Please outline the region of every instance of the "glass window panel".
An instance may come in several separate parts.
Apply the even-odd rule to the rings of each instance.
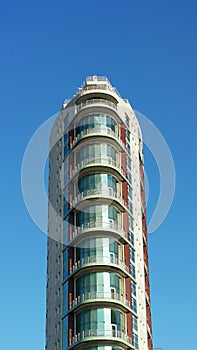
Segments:
[[[63,350],[67,350],[68,346],[68,337],[69,339],[68,334],[68,317],[65,317],[63,320],[62,324],[63,340]]]
[[[137,303],[135,298],[132,298],[132,307],[133,311],[137,313]]]
[[[63,314],[65,314],[68,310],[68,298],[67,300],[68,292],[68,282],[66,282],[63,287]]]
[[[116,208],[112,206],[109,206],[108,209],[108,218],[113,220],[116,221],[117,219],[118,212]]]
[[[115,148],[113,146],[106,143],[96,143],[92,144],[88,143],[90,144],[83,146],[77,153],[77,157],[76,155],[77,161],[78,163],[86,159],[98,158],[107,156],[111,158],[115,161],[117,152]]]
[[[106,309],[100,308],[98,309],[97,310],[97,318],[98,326],[97,324],[98,329],[104,329],[105,315]]]
[[[115,309],[111,309],[111,323],[113,324],[117,324],[116,314],[116,310]]]
[[[130,248],[130,258],[133,263],[135,263],[135,252],[133,248]]]
[[[116,123],[117,124],[114,119],[110,116],[103,114],[97,114],[93,115],[85,116],[85,117],[81,119],[76,128],[76,134],[84,130],[95,128],[107,128],[105,127],[112,129],[114,132],[115,128]]]
[[[91,313],[91,320],[90,329],[97,329],[97,309],[92,309],[90,313]]]
[[[137,319],[135,315],[132,316],[133,329],[137,331],[138,331],[138,323]]]

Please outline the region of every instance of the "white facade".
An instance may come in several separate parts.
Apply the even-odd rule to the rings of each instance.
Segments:
[[[124,147],[123,152],[130,158],[131,164],[130,168],[132,183],[133,233],[135,241],[135,273],[137,311],[138,329],[136,333],[138,337],[138,349],[145,350],[151,349],[150,340],[148,345],[147,326],[147,313],[146,270],[149,267],[145,264],[144,249],[145,241],[142,222],[142,183],[139,162],[139,156],[143,163],[142,142],[142,136],[138,121],[132,108],[127,100],[123,100],[105,77],[89,77],[82,88],[80,88],[72,100],[65,101],[51,132],[49,183],[49,195],[48,256],[47,283],[47,313],[46,350],[67,350],[62,341],[63,337],[62,327],[63,307],[65,296],[63,296],[63,270],[65,263],[63,260],[64,238],[63,239],[64,203],[63,192],[65,184],[65,175],[66,161],[64,161],[64,133],[68,131],[70,125],[75,128],[79,121],[88,114],[101,113],[109,115],[116,120],[118,125],[124,125],[130,135],[130,149]],[[131,349],[136,347],[132,340],[130,345],[117,341],[113,340],[113,344],[109,345],[108,341],[103,343],[106,350],[111,349],[112,345],[118,349]],[[69,152],[76,147],[81,148],[79,136],[78,139],[72,139]],[[74,348],[88,349],[89,344],[84,346],[78,342],[75,347],[68,344],[68,348]],[[112,136],[110,143],[119,142],[121,148],[124,144],[119,131],[119,139],[114,141]],[[70,178],[75,175],[75,169],[73,168]],[[97,346],[96,340],[93,338],[94,345]],[[98,347],[101,343],[98,337]],[[109,135],[102,134],[101,137]],[[99,135],[96,136],[99,141]],[[152,337],[149,333],[149,338]]]

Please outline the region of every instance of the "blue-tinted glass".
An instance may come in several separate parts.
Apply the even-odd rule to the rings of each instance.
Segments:
[[[65,280],[67,278],[68,274],[68,251],[66,248],[63,254],[63,279]]]
[[[107,287],[110,280],[110,287],[116,290],[117,295],[120,294],[120,289],[121,277],[117,274],[110,272],[93,272],[91,273],[87,273],[83,275],[80,276],[76,281],[76,295],[79,296],[84,294],[96,292],[99,292],[98,297],[105,297],[105,295],[110,296],[106,294],[108,293],[109,295],[110,291],[106,291],[106,285]],[[85,296],[88,298],[88,295]],[[105,289],[105,293],[103,293],[104,291]],[[93,296],[95,295],[94,293]]]
[[[132,298],[132,308],[135,313],[137,313],[137,303],[135,298]]]
[[[94,115],[90,115],[85,117],[80,120],[79,124],[76,128],[76,133],[77,135],[85,130],[89,129],[98,128],[105,128],[107,127],[113,130],[114,132],[115,128],[115,124],[116,124],[115,120],[111,117],[104,114],[96,114]]]
[[[63,341],[63,350],[67,350],[68,346],[68,317],[65,317],[63,320],[62,325]]]
[[[135,282],[131,281],[131,291],[133,296],[136,296],[136,286]]]
[[[133,329],[137,331],[138,331],[138,322],[136,316],[133,315],[132,317]]]
[[[116,187],[117,181],[115,177],[111,175],[107,174],[103,174],[97,173],[95,174],[90,174],[83,177],[79,180],[78,184],[78,188],[80,193],[88,190],[97,189],[101,189],[106,187],[107,185],[110,189],[111,187],[116,193]]]
[[[107,309],[99,308],[95,309],[91,308],[93,309],[86,309],[80,312],[76,317],[76,329],[77,333],[80,333],[86,330],[93,330],[95,329],[100,330],[104,330],[104,329],[108,330],[110,325],[112,325],[112,324],[117,326],[117,330],[124,328],[124,327],[123,323],[121,326],[121,317],[122,319],[122,323],[124,322],[124,318],[123,313],[118,310],[114,309]],[[108,310],[109,312],[111,310],[111,321],[110,324],[107,315],[108,317]]]
[[[66,282],[63,286],[63,316],[68,310],[68,282]]]

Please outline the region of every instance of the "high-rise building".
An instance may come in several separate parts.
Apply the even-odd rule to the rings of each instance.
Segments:
[[[46,350],[84,349],[89,350],[120,350],[133,349],[148,350],[152,349],[152,336],[148,258],[147,245],[146,212],[144,190],[143,150],[141,131],[135,114],[128,101],[122,98],[106,77],[88,77],[72,99],[65,101],[51,132],[49,168],[49,215],[48,236],[47,293]]]

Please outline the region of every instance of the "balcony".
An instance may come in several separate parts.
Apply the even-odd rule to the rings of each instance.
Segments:
[[[103,81],[98,83],[97,80],[95,83],[92,79],[91,82],[94,82],[94,84],[90,84],[83,87],[84,88],[79,88],[77,92],[78,94],[82,95],[90,91],[95,90],[104,90],[112,92],[114,92],[112,87],[111,89],[109,85],[108,82],[109,81],[104,81],[103,79]]]
[[[116,140],[120,144],[124,151],[126,151],[126,147],[117,132],[113,131],[111,128],[107,127],[97,127],[95,128],[91,128],[81,131],[74,139],[71,145],[71,149],[82,139],[88,136],[94,135],[109,136]]]
[[[129,235],[129,234],[124,231],[121,226],[116,223],[117,222],[113,222],[107,221],[109,222],[89,222],[81,226],[76,228],[73,232],[68,241],[67,243],[69,246],[74,239],[76,244],[77,237],[78,239],[85,233],[88,238],[88,233],[95,232],[93,231],[101,232],[102,236],[106,231],[109,238],[109,231],[118,239],[123,238],[121,239],[126,240],[126,242],[130,244]]]
[[[93,302],[99,301],[103,303],[104,302],[109,303],[114,302],[118,302],[118,303],[123,305],[126,309],[130,308],[130,301],[128,300],[123,296],[122,296],[114,291],[110,292],[99,292],[95,291],[93,292],[88,292],[80,295],[76,298],[73,301],[70,305],[69,309],[72,309],[84,303]]]
[[[110,199],[118,201],[124,208],[124,209],[127,208],[126,202],[122,199],[120,195],[111,188],[105,187],[107,188],[96,189],[88,190],[81,193],[73,200],[73,202],[72,206],[75,207],[82,201],[86,199],[91,197],[92,198],[100,197],[105,198],[110,198]]]
[[[76,105],[77,111],[77,112],[86,107],[88,107],[92,106],[96,104],[97,105],[101,105],[109,107],[114,110],[117,111],[117,107],[116,104],[106,99],[96,98],[92,98],[94,99],[90,99],[83,102],[78,105]]]
[[[99,265],[103,266],[103,265],[111,267],[113,267],[122,271],[124,275],[131,277],[130,276],[129,270],[128,266],[125,265],[125,263],[114,256],[87,256],[89,257],[85,257],[80,260],[77,261],[72,267],[70,271],[70,274],[74,273],[83,268],[88,267],[94,267],[94,269],[96,264],[97,266],[96,268],[97,270]]]
[[[115,161],[110,157],[96,157],[94,158],[89,158],[85,159],[76,165],[73,170],[71,176],[73,176],[80,171],[83,167],[92,166],[92,165],[97,166],[105,166],[114,167],[125,179],[126,175],[126,172],[121,168],[120,167],[120,163],[116,161]]]
[[[123,332],[116,329],[106,330],[108,329],[94,329],[90,330],[86,330],[79,333],[72,337],[71,342],[69,347],[77,346],[78,343],[89,341],[98,341],[100,340],[109,341],[110,345],[114,342],[116,344],[117,342],[122,343],[123,343],[128,347],[131,349],[135,349],[134,348],[132,344],[132,339]],[[111,326],[112,328],[112,325],[108,325]]]

